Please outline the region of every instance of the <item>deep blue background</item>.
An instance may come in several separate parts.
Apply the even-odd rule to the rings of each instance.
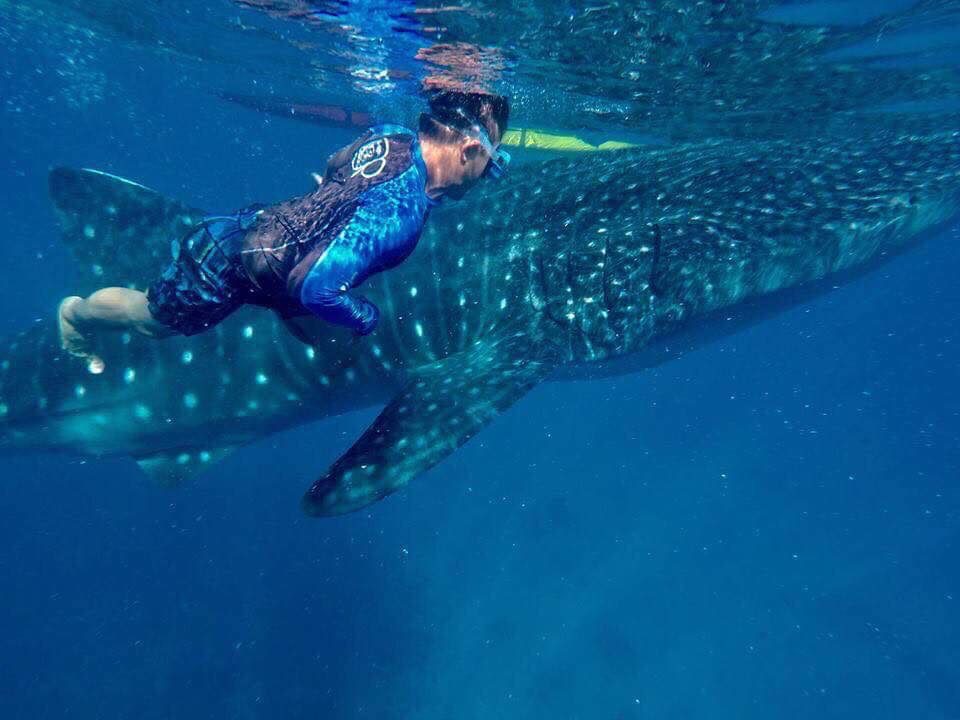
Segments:
[[[677,718],[960,718],[960,571],[957,563],[960,445],[958,408],[960,230],[954,229],[863,281],[728,340],[645,374],[601,381],[541,386],[470,444],[402,494],[361,514],[324,522],[302,518],[297,504],[302,490],[370,420],[370,412],[329,421],[246,448],[189,486],[170,491],[153,487],[130,461],[36,456],[0,459],[0,717],[5,718]],[[257,115],[216,101],[165,63],[119,47],[97,66],[100,99],[76,98],[83,74],[42,37],[2,47],[0,225],[5,232],[0,335],[8,335],[47,314],[70,288],[70,261],[61,247],[45,189],[47,170],[57,164],[93,166],[142,180],[154,188],[215,210],[295,194],[309,187],[309,172],[350,135]]]

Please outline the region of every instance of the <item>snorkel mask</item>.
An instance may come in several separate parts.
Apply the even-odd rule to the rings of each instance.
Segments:
[[[468,126],[452,128],[464,135],[479,142],[487,153],[490,159],[482,175],[498,181],[506,174],[511,158],[510,154],[505,150],[494,146],[488,133],[481,123],[475,118],[471,117],[460,108],[455,108],[454,113],[468,122]]]

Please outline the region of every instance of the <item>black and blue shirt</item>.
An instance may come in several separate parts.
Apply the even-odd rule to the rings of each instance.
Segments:
[[[271,307],[286,315],[312,313],[327,321],[350,328],[362,335],[371,332],[380,317],[376,305],[352,291],[372,275],[400,264],[415,248],[431,207],[437,203],[426,195],[427,174],[416,133],[396,125],[383,125],[371,129],[354,143],[334,155],[328,163],[322,183],[314,192],[264,209],[244,239],[241,254],[244,269],[256,287],[257,303]]]

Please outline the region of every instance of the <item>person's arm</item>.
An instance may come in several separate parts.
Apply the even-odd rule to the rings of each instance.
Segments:
[[[311,312],[327,322],[347,327],[360,335],[369,334],[375,327],[379,318],[379,312],[376,306],[365,298],[349,293],[357,279],[359,262],[348,242],[341,242],[342,234],[334,242],[306,277],[301,290],[301,302]]]
[[[361,296],[350,292],[372,274],[399,264],[412,250],[416,243],[422,224],[425,209],[416,207],[416,203],[400,199],[416,197],[417,187],[413,168],[397,177],[367,192],[348,223],[307,273],[301,288],[300,299],[303,306],[325,321],[350,328],[359,335],[366,335],[374,329],[379,319],[379,310],[373,303]]]
[[[369,334],[375,327],[379,318],[379,312],[376,306],[365,298],[349,292],[377,268],[383,238],[377,236],[383,232],[370,208],[360,206],[344,228],[330,244],[306,275],[301,289],[300,300],[305,308],[326,322],[346,327],[361,335]]]

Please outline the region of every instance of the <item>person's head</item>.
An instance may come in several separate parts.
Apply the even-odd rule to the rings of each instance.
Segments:
[[[500,177],[509,161],[509,155],[499,148],[509,118],[509,103],[505,97],[483,93],[443,90],[432,94],[429,99],[429,112],[420,116],[419,133],[424,146],[424,158],[435,189],[453,198],[460,198],[485,174]]]

